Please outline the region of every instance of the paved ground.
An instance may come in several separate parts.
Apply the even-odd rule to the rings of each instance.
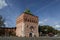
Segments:
[[[23,37],[25,38],[19,37],[0,37],[0,40],[60,40],[60,37],[45,37],[33,38],[27,38]]]

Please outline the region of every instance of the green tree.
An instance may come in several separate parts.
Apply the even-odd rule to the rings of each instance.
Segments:
[[[4,36],[5,32],[5,29],[2,28],[5,27],[4,21],[5,23],[5,21],[1,15],[0,16],[0,36]]]
[[[5,21],[1,15],[0,16],[0,27],[3,27],[1,26],[5,27],[4,21],[5,23]]]
[[[29,9],[27,9],[23,12],[27,14],[33,15]]]
[[[57,34],[58,30],[54,29],[52,26],[46,25],[40,26],[39,24],[39,33],[42,32],[46,34],[50,33]]]

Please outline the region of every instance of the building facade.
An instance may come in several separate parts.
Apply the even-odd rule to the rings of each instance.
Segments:
[[[39,37],[38,30],[38,17],[36,16],[24,13],[22,13],[18,18],[17,16],[16,23],[16,36],[21,37]]]

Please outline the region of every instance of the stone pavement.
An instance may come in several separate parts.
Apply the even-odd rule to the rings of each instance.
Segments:
[[[31,38],[33,37],[28,38],[24,37],[0,37],[0,40],[60,40],[60,37],[43,37],[35,38],[37,37]]]

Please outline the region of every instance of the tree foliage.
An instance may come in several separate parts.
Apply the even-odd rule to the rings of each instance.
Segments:
[[[0,16],[0,27],[3,27],[1,26],[5,27],[4,21],[5,23],[5,21],[1,15]]]
[[[27,9],[23,12],[27,14],[33,15],[29,9]]]
[[[39,24],[39,32],[42,32],[46,34],[50,33],[57,34],[58,32],[59,31],[55,29],[51,26],[47,25],[40,26]]]
[[[3,30],[2,27],[5,27],[4,21],[5,23],[5,21],[1,15],[0,16],[0,37],[2,35],[3,36],[5,32],[4,28]]]

